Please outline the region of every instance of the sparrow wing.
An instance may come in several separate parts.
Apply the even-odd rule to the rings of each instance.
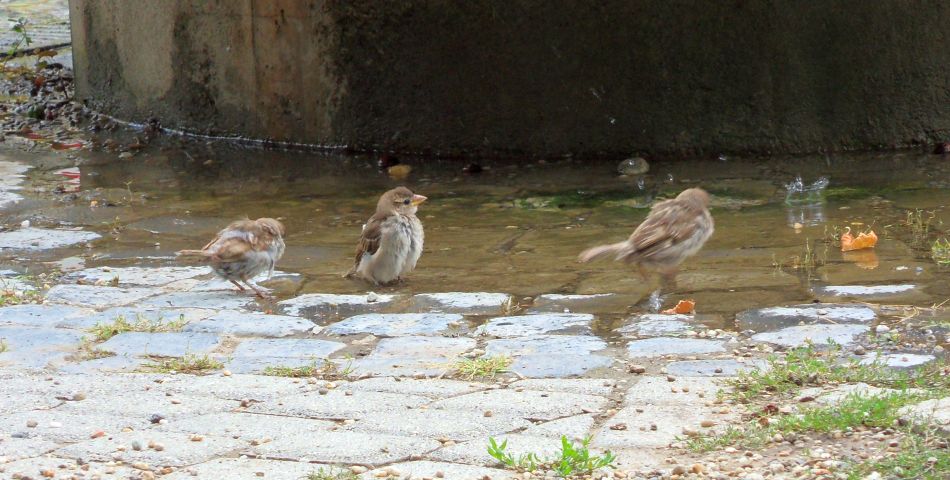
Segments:
[[[379,214],[375,214],[365,224],[358,243],[355,258],[354,269],[358,267],[364,254],[375,254],[378,250],[381,243],[383,232],[383,224],[389,215]]]
[[[218,247],[213,256],[214,260],[221,262],[235,262],[244,260],[247,253],[254,249],[251,243],[241,237],[231,237],[224,240]]]
[[[692,237],[699,226],[696,213],[694,210],[674,200],[667,200],[654,206],[645,221],[636,228],[629,240],[633,247],[637,258],[647,258],[655,255]]]

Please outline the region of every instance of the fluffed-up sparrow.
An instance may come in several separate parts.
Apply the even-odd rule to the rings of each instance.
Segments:
[[[247,219],[235,221],[219,232],[213,240],[200,250],[182,250],[177,252],[177,257],[199,259],[208,263],[216,274],[234,284],[241,291],[246,291],[242,283],[251,288],[259,297],[270,297],[250,280],[266,270],[272,275],[276,263],[285,252],[285,226],[274,218],[260,218],[256,220]]]
[[[422,253],[424,238],[423,226],[416,214],[419,205],[428,199],[424,196],[415,194],[406,187],[398,187],[384,193],[378,201],[375,214],[364,225],[357,248],[354,264],[346,276],[357,276],[378,285],[396,282],[413,270]]]

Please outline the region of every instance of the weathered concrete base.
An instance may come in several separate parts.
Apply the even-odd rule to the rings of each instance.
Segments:
[[[810,3],[754,1],[710,4],[697,9],[694,3],[610,0],[596,4],[527,1],[429,2],[425,1],[349,2],[286,0],[128,2],[124,0],[75,0],[70,2],[77,95],[95,108],[139,123],[156,116],[165,126],[205,133],[245,136],[302,143],[436,153],[625,154],[632,152],[804,152],[913,145],[948,138],[950,115],[940,107],[950,100],[946,25],[950,19],[950,5],[935,3],[923,8],[911,1]]]

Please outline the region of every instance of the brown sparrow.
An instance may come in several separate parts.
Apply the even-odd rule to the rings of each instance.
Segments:
[[[665,200],[654,205],[646,219],[635,230],[627,240],[618,243],[593,247],[580,254],[579,261],[586,262],[603,257],[612,256],[617,260],[637,264],[641,274],[645,279],[648,271],[659,272],[667,282],[673,283],[678,266],[687,258],[697,253],[714,232],[714,222],[708,208],[710,198],[707,192],[699,188],[691,188],[680,193],[675,199]]]
[[[250,281],[254,277],[267,270],[271,276],[276,263],[284,253],[285,245],[283,238],[285,229],[282,223],[272,218],[261,218],[256,220],[247,219],[235,221],[219,232],[216,237],[201,250],[183,250],[176,252],[177,256],[185,258],[198,258],[208,262],[215,273],[237,286],[240,291],[246,291],[241,281],[261,297],[269,296]]]
[[[422,252],[424,240],[424,233],[422,224],[416,216],[418,206],[425,201],[427,197],[415,194],[406,187],[398,187],[384,193],[379,199],[375,213],[364,225],[357,248],[354,265],[346,276],[357,276],[376,284],[388,284],[396,281],[413,270]]]

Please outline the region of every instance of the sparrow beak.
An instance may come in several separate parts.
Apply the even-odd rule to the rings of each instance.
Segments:
[[[414,194],[411,200],[411,202],[413,206],[417,206],[421,204],[427,200],[427,197],[420,195],[416,195]]]

